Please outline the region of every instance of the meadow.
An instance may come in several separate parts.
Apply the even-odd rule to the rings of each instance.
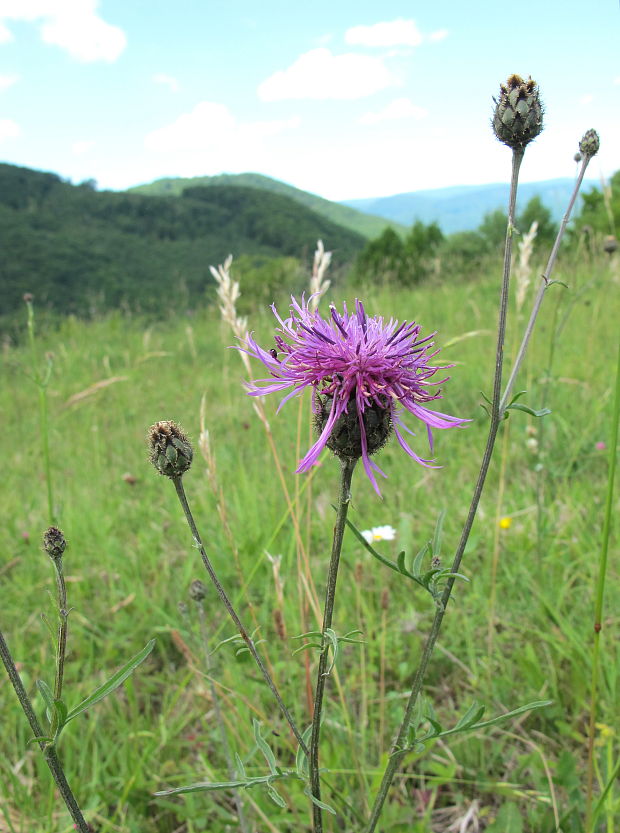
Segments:
[[[162,418],[178,421],[194,441],[195,459],[183,482],[214,567],[250,626],[287,704],[301,727],[309,723],[314,652],[296,652],[298,634],[318,628],[334,515],[338,463],[327,450],[310,474],[293,474],[312,436],[309,398],[288,402],[276,415],[278,396],[265,401],[274,448],[243,389],[244,367],[216,307],[208,306],[157,323],[117,313],[86,323],[70,316],[39,329],[34,360],[42,368],[49,353],[52,367],[48,389],[50,457],[57,521],[69,543],[65,557],[70,613],[64,697],[74,705],[154,637],[156,648],[124,686],[67,727],[58,751],[84,814],[98,833],[220,833],[240,829],[231,791],[154,798],[153,792],[197,781],[228,780],[219,714],[230,744],[253,775],[267,770],[251,731],[256,718],[281,766],[295,761],[295,741],[209,584],[202,617],[187,591],[195,578],[208,582],[170,483],[150,467],[145,442],[147,427]],[[476,701],[486,704],[488,717],[545,698],[553,704],[490,729],[436,742],[407,758],[393,785],[378,830],[393,833],[440,831],[504,833],[579,833],[583,830],[594,600],[606,492],[617,344],[620,277],[618,259],[578,254],[561,262],[545,303],[517,385],[530,407],[552,409],[542,420],[514,410],[501,427],[495,456],[461,570],[469,580],[457,583],[424,689],[442,723],[450,726]],[[417,551],[433,534],[438,516],[445,509],[441,558],[449,565],[468,507],[488,427],[482,395],[491,396],[500,263],[469,281],[432,281],[416,289],[335,284],[320,305],[363,297],[367,313],[418,321],[427,335],[436,329],[441,361],[453,364],[440,409],[473,420],[463,429],[436,433],[437,470],[418,467],[392,440],[376,459],[387,474],[379,500],[360,468],[354,476],[350,519],[360,529],[392,524],[397,536],[375,546],[389,558]],[[363,643],[343,645],[328,685],[323,734],[324,797],[348,820],[343,826],[326,813],[326,830],[350,830],[356,813],[367,818],[435,608],[431,597],[378,562],[347,532],[334,619],[338,634],[359,629]],[[44,711],[34,681],[53,681],[55,657],[41,613],[54,620],[54,571],[40,544],[48,519],[37,388],[33,382],[25,309],[20,337],[4,343],[0,403],[4,426],[0,581],[2,600],[1,626],[37,711]],[[11,688],[4,677],[0,681],[0,832],[68,832],[73,828]],[[616,638],[620,606],[617,538],[612,537],[605,595],[595,757],[595,792],[603,790],[619,760],[620,644]],[[309,803],[297,781],[277,783],[283,808],[258,788],[241,793],[248,831],[310,831]],[[508,364],[523,329],[543,263],[535,261],[523,309],[511,300],[506,350]],[[612,833],[620,828],[620,793],[612,784],[601,809],[596,830]],[[257,340],[269,347],[275,326],[271,312],[246,300]],[[198,447],[201,397],[217,470],[209,469]],[[423,427],[412,441],[423,457],[428,448]],[[292,514],[274,462],[274,449],[281,465]]]

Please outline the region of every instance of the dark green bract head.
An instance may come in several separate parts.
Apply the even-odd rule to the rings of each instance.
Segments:
[[[530,78],[525,82],[519,75],[513,74],[507,80],[506,84],[500,85],[500,94],[498,99],[494,99],[495,107],[492,123],[494,132],[499,141],[514,149],[524,149],[543,129],[543,109],[540,99],[538,86],[534,80]]]
[[[193,457],[193,450],[188,438],[177,424],[171,421],[161,421],[151,426],[148,433],[148,442],[151,462],[161,475],[171,478],[181,477],[190,468]]]
[[[338,417],[326,442],[327,447],[337,456],[342,458],[357,459],[363,456],[362,435],[359,416],[354,396],[350,397],[347,410]],[[392,428],[391,410],[389,406],[383,407],[374,402],[370,405],[367,405],[362,416],[364,426],[366,442],[366,454],[372,454],[380,450],[388,441]],[[320,406],[315,419],[315,427],[319,435],[323,430],[328,419],[332,405],[332,396],[316,396]]]

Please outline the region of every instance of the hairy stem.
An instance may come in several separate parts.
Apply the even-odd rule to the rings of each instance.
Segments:
[[[54,746],[40,739],[39,745],[54,780],[77,829],[82,833],[90,833],[90,829],[84,818],[68,783]],[[33,732],[36,738],[42,738],[44,734],[22,682],[3,635],[0,630],[0,652],[6,671]]]
[[[53,562],[55,570],[56,578],[58,601],[58,613],[59,617],[58,636],[55,683],[54,688],[54,699],[61,699],[63,682],[67,637],[67,622],[68,616],[66,587],[63,568],[62,558],[54,558]]]
[[[292,731],[305,754],[309,754],[305,743],[271,676],[257,651],[253,641],[243,626],[232,604],[219,580],[207,555],[188,503],[181,477],[172,477],[177,494],[196,545],[201,555],[202,561],[219,596],[256,663],[279,706]]]
[[[319,747],[322,709],[325,685],[328,674],[328,643],[325,637],[326,630],[331,627],[340,557],[350,498],[350,486],[357,459],[341,458],[341,478],[336,520],[334,528],[332,551],[327,581],[322,630],[323,637],[316,684],[309,759],[310,784],[312,796],[320,801],[321,797],[319,763]],[[323,829],[321,807],[313,803],[313,833],[322,833]]]
[[[375,830],[390,786],[400,764],[407,752],[407,738],[414,707],[422,688],[427,668],[437,640],[455,580],[475,517],[490,464],[501,419],[500,405],[504,348],[513,238],[516,197],[519,171],[524,153],[523,149],[513,150],[511,179],[501,292],[500,297],[498,329],[492,405],[489,431],[480,469],[469,509],[447,583],[439,602],[414,680],[405,711],[373,808],[367,831],[371,833]]]

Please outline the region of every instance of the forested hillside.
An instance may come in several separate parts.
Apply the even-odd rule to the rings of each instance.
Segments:
[[[147,197],[132,193],[97,192],[89,182],[73,187],[55,175],[4,164],[0,166],[0,281],[1,287],[0,314],[7,314],[19,305],[25,291],[35,294],[38,304],[57,311],[84,315],[122,306],[141,311],[182,310],[204,297],[210,278],[208,266],[222,261],[229,253],[256,257],[260,265],[273,258],[275,265],[284,258],[290,270],[291,258],[308,262],[317,239],[322,238],[333,252],[336,268],[353,260],[364,244],[364,238],[327,220],[285,196],[251,188],[221,186],[188,189],[181,197]]]
[[[400,232],[405,232],[405,227],[394,221],[338,203],[325,199],[287,184],[281,181],[257,173],[244,173],[242,174],[226,174],[188,178],[164,178],[130,189],[129,193],[139,193],[151,196],[180,196],[187,188],[202,187],[228,186],[235,187],[249,187],[286,196],[337,224],[370,238],[380,235],[386,227],[391,227]]]

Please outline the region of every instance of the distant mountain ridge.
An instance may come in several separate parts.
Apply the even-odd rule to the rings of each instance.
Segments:
[[[388,225],[401,232],[406,231],[399,223],[379,216],[372,216],[372,211],[359,210],[337,202],[333,202],[270,177],[255,173],[243,173],[241,174],[224,174],[212,176],[200,176],[188,178],[164,178],[130,188],[127,192],[151,196],[181,196],[186,189],[200,187],[227,186],[253,188],[278,194],[289,198],[338,225],[362,235],[367,238],[374,238],[379,236]]]
[[[506,209],[509,190],[508,182],[485,185],[457,186],[397,194],[384,197],[340,201],[344,205],[374,214],[407,226],[419,220],[427,224],[436,221],[445,234],[476,229],[483,220],[484,215],[497,209]],[[516,210],[522,210],[532,197],[538,196],[551,212],[554,220],[559,221],[563,215],[574,186],[574,178],[562,178],[551,180],[520,184]],[[584,180],[583,189],[599,185],[598,180]]]

